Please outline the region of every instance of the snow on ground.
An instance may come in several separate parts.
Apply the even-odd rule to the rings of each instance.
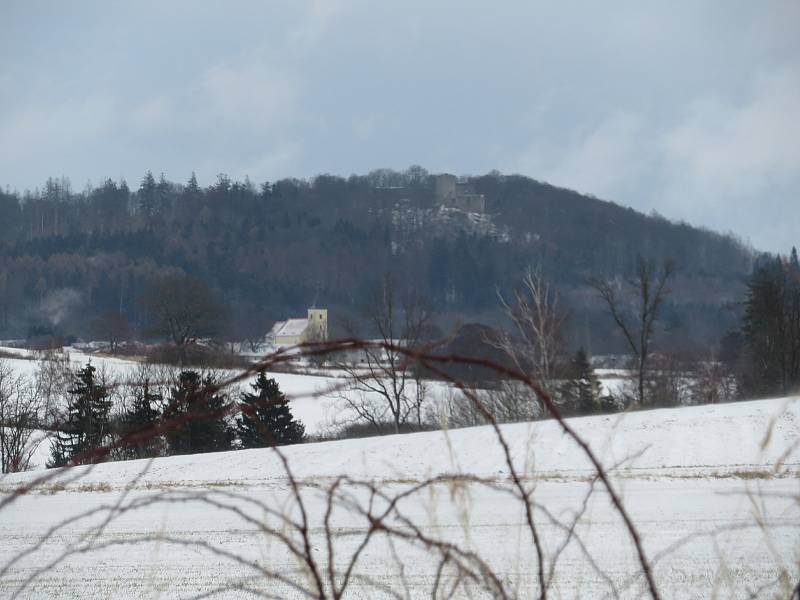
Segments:
[[[32,430],[25,446],[24,456],[28,457],[28,470],[44,469],[46,464],[51,456],[51,447],[49,439],[53,435],[51,432],[40,430]]]
[[[595,373],[601,385],[601,395],[610,395],[614,397],[623,397],[625,393],[631,391],[631,372],[623,369],[595,369]]]
[[[0,510],[0,566],[34,545],[55,524],[96,506],[139,506],[67,523],[30,554],[0,573],[0,596],[10,596],[29,576],[34,578],[20,598],[192,597],[233,582],[245,583],[277,597],[298,598],[300,593],[253,575],[256,569],[271,568],[295,581],[307,581],[302,566],[260,528],[275,521],[264,512],[265,505],[297,516],[288,480],[276,453],[265,449],[104,464],[62,471],[58,477]],[[800,403],[797,398],[641,412],[569,420],[608,466],[618,465],[612,476],[640,532],[664,598],[743,598],[762,588],[763,597],[786,597],[770,584],[784,572],[794,586],[800,575],[800,448]],[[301,445],[283,449],[301,490],[311,522],[310,547],[324,571],[327,560],[324,489],[339,475],[376,482],[387,495],[397,493],[433,475],[459,472],[493,479],[494,486],[438,484],[400,502],[401,509],[426,535],[437,536],[479,553],[517,597],[536,597],[532,547],[521,506],[509,497],[508,469],[491,427],[478,428]],[[564,533],[547,515],[562,518],[579,509],[590,485],[588,460],[553,421],[502,426],[515,464],[535,489],[536,517],[547,555],[553,556]],[[577,532],[603,575],[596,573],[574,542],[561,554],[555,574],[553,597],[604,598],[613,582],[622,598],[641,598],[643,590],[630,540],[604,491],[591,496]],[[356,572],[392,588],[403,597],[429,597],[438,562],[413,544],[390,545],[378,535],[362,554]],[[334,510],[329,525],[337,535],[334,562],[339,568],[356,547],[369,524],[353,510]],[[0,483],[5,495],[42,472],[5,476]],[[344,483],[341,487],[355,505],[365,506],[369,496],[359,485]],[[369,598],[385,596],[358,579],[346,597]],[[76,544],[80,551],[40,573],[36,571]],[[114,518],[87,538],[87,521],[96,525],[108,515]],[[228,553],[227,558],[208,552],[211,545]],[[233,554],[252,562],[248,566],[230,559]],[[394,551],[406,567],[398,571]],[[158,538],[135,543],[142,535]]]

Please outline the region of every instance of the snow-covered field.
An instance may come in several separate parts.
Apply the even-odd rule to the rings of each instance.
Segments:
[[[270,597],[303,597],[292,583],[311,586],[314,578],[278,538],[280,533],[299,543],[298,534],[281,524],[281,514],[300,519],[296,497],[277,453],[265,449],[104,464],[67,470],[0,509],[0,596],[32,598],[154,598],[193,597],[225,587],[224,597],[240,597],[244,586]],[[751,597],[782,598],[800,577],[800,400],[784,399],[582,418],[569,421],[612,471],[612,479],[638,529],[664,598]],[[296,479],[309,521],[309,551],[325,580],[329,553],[326,532],[327,494],[340,474],[349,478],[336,486],[337,503],[328,518],[336,570],[343,570],[371,525],[361,512],[436,475],[470,474],[484,479],[479,484],[449,479],[429,485],[397,502],[399,512],[389,523],[400,532],[451,543],[480,557],[512,597],[537,597],[536,564],[522,503],[514,499],[502,450],[491,427],[292,446],[282,450]],[[554,421],[502,426],[515,466],[533,491],[534,517],[546,557],[557,556],[551,598],[642,597],[644,589],[636,554],[621,520],[599,483],[590,497],[593,471],[582,452]],[[430,597],[441,556],[413,540],[376,534],[360,555],[346,598]],[[1,501],[45,471],[3,477]],[[577,537],[559,554],[565,528],[577,513]],[[455,573],[445,568],[439,579],[446,587],[455,581]],[[263,576],[266,570],[288,580],[284,584]],[[473,597],[488,597],[488,592],[477,590]],[[95,509],[83,519],[66,520]]]

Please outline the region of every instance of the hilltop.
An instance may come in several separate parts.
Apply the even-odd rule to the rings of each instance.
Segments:
[[[179,270],[201,278],[219,292],[233,316],[232,337],[267,330],[272,322],[304,309],[317,297],[332,310],[332,323],[343,323],[357,314],[366,294],[389,272],[406,288],[414,288],[436,311],[444,328],[454,321],[498,322],[496,291],[513,289],[527,265],[539,265],[560,291],[572,314],[572,341],[593,345],[596,353],[620,348],[606,316],[586,284],[589,277],[621,278],[629,274],[639,254],[654,261],[673,260],[677,270],[664,312],[666,328],[688,343],[714,339],[739,321],[737,309],[755,253],[734,237],[670,221],[521,176],[493,173],[476,177],[435,176],[416,166],[402,173],[386,170],[343,178],[324,174],[309,180],[285,179],[256,185],[249,181],[234,182],[222,174],[214,185],[202,189],[193,178],[183,185],[147,175],[134,191],[124,182],[105,181],[101,186],[74,194],[66,181],[49,180],[43,190],[24,194],[0,193],[0,339],[42,332],[86,336],[90,317],[110,311],[123,313],[135,327],[144,324],[138,298],[156,277]]]

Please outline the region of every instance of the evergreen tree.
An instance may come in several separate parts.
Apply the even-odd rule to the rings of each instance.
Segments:
[[[166,179],[165,174],[162,172],[156,186],[155,193],[156,202],[155,205],[155,213],[159,213],[163,210],[169,199],[171,185]]]
[[[766,261],[755,270],[748,283],[748,296],[746,301],[743,330],[748,357],[745,371],[742,375],[743,390],[745,394],[763,395],[777,392],[780,386],[781,375],[780,368],[783,341],[785,337],[784,324],[783,283],[782,268],[779,259]]]
[[[767,258],[758,265],[748,283],[748,295],[745,305],[743,330],[746,352],[744,369],[740,376],[742,392],[749,397],[791,393],[800,386],[800,268],[795,251],[788,261],[779,257]]]
[[[304,426],[293,418],[287,399],[274,379],[266,377],[265,373],[261,370],[255,383],[251,385],[253,392],[242,394],[242,414],[237,419],[237,432],[244,448],[252,448],[300,443],[305,433]]]
[[[145,379],[141,388],[137,388],[131,406],[126,409],[121,418],[120,436],[125,436],[149,431],[157,426],[159,415],[159,411],[153,407],[162,401],[163,396],[151,389],[149,380]],[[148,435],[145,439],[138,439],[126,448],[126,453],[132,458],[143,458],[157,456],[159,447],[159,439]]]
[[[152,172],[148,170],[145,175],[141,183],[137,194],[139,213],[147,219],[152,218],[157,212],[156,207],[157,185]]]
[[[201,191],[197,181],[196,175],[193,170],[185,188],[185,193],[193,197],[196,197],[200,195]]]
[[[227,450],[231,449],[232,433],[224,418],[227,398],[223,395],[210,393],[209,387],[214,383],[212,377],[207,377],[204,381],[196,371],[182,371],[179,376],[178,384],[171,392],[170,404],[164,412],[164,419],[168,421],[174,419],[186,419],[183,423],[169,430],[166,434],[167,443],[171,454],[203,453]]]
[[[91,454],[107,442],[111,432],[109,417],[112,402],[108,398],[107,389],[96,381],[96,369],[88,362],[85,367],[74,373],[74,381],[71,388],[66,391],[70,397],[67,409],[67,420],[58,433],[54,445],[49,467],[63,466],[70,463],[83,464],[97,462],[97,457]]]
[[[568,384],[570,398],[573,404],[576,414],[586,415],[598,412],[601,389],[599,381],[584,349],[580,348],[570,361],[570,370],[571,378]]]
[[[788,364],[788,373],[789,384],[786,391],[797,391],[800,386],[800,263],[798,256],[797,249],[793,246],[787,268],[787,306],[788,320],[787,327],[789,334],[786,363]]]

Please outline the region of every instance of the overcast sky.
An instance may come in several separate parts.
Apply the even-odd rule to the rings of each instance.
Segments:
[[[382,167],[403,169],[412,164],[457,174],[520,173],[639,209],[735,233],[761,249],[785,252],[800,241],[800,1],[532,2],[322,0],[317,2],[167,1],[61,1],[3,0],[0,4],[0,186],[21,190],[40,186],[49,175],[70,177],[75,189],[107,177],[124,177],[135,188],[147,169],[184,182],[194,169],[204,185],[221,172],[259,182],[290,176],[363,173]]]

